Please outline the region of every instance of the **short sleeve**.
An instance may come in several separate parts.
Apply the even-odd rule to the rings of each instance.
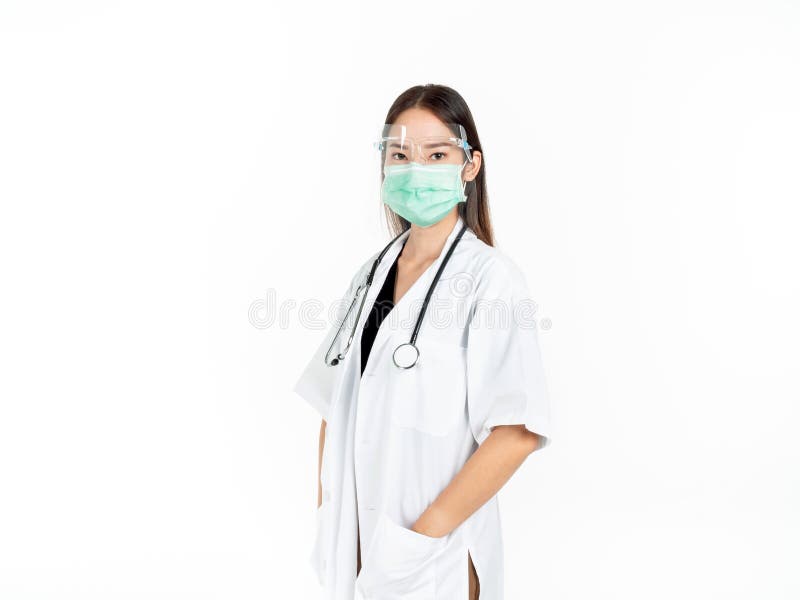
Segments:
[[[524,276],[513,263],[498,260],[491,263],[478,280],[474,304],[470,313],[467,349],[467,403],[470,428],[479,446],[489,435],[493,426],[520,424],[540,436],[539,450],[550,444],[551,432],[551,414],[549,397],[538,339],[536,305],[530,295]]]
[[[362,268],[356,274],[351,281],[349,287],[341,298],[338,319],[331,326],[294,384],[293,391],[306,400],[315,410],[328,422],[332,396],[337,375],[344,365],[329,366],[325,362],[325,356],[332,342],[356,290],[361,282]],[[341,334],[345,339],[350,335],[346,325]],[[353,310],[358,310],[355,306]]]

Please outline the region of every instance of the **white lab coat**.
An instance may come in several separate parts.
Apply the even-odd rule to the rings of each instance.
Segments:
[[[480,582],[481,600],[503,600],[503,546],[497,494],[448,535],[437,538],[418,533],[409,528],[444,489],[496,424],[522,424],[542,437],[540,449],[550,444],[551,418],[536,329],[531,326],[533,305],[523,273],[502,252],[482,242],[470,228],[465,231],[435,288],[418,335],[419,360],[414,368],[400,369],[393,363],[392,354],[397,345],[408,341],[429,285],[464,221],[459,217],[440,255],[401,298],[379,328],[362,378],[360,335],[369,311],[409,231],[405,232],[384,256],[375,274],[351,348],[339,366],[327,366],[323,360],[338,324],[333,325],[293,387],[327,422],[321,473],[323,499],[316,516],[316,538],[310,558],[327,600],[354,600],[356,588],[365,600],[468,600],[468,551]],[[348,302],[371,268],[378,251],[358,269],[345,295]],[[357,577],[357,525],[360,525],[362,569]],[[343,346],[351,330],[346,326],[340,337]]]

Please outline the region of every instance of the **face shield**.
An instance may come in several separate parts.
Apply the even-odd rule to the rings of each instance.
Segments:
[[[380,135],[373,145],[377,153],[381,170],[386,166],[402,165],[414,162],[421,164],[433,164],[437,163],[462,165],[465,161],[472,162],[471,147],[467,142],[465,129],[460,124],[452,123],[446,123],[441,131],[437,131],[437,135],[413,136],[406,125],[396,124],[384,124]]]

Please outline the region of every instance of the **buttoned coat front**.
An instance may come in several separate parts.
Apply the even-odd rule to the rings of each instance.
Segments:
[[[411,526],[447,485],[497,424],[523,424],[541,437],[539,450],[550,443],[551,416],[536,327],[534,303],[522,272],[504,253],[484,243],[468,228],[455,248],[433,292],[418,335],[419,362],[410,369],[399,369],[391,359],[396,346],[409,341],[426,292],[463,223],[460,216],[439,256],[400,299],[379,327],[362,376],[360,366],[360,334],[371,306],[409,231],[394,241],[377,268],[349,351],[340,365],[325,365],[325,355],[339,326],[334,323],[295,384],[294,391],[310,403],[327,422],[321,469],[322,503],[316,514],[316,536],[310,559],[327,600],[353,600],[357,590],[365,600],[451,600],[468,598],[468,553],[480,581],[480,600],[503,600],[503,544],[497,494],[449,534],[435,538],[411,530]],[[364,282],[378,251],[357,270],[343,299],[349,304],[358,285]],[[334,345],[334,353],[347,342],[353,314]],[[357,540],[360,532],[362,569],[357,574]]]

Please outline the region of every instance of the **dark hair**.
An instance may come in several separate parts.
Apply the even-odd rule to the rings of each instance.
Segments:
[[[455,90],[447,86],[434,84],[426,84],[411,87],[398,96],[388,111],[385,123],[393,123],[403,111],[413,108],[425,109],[431,112],[444,123],[457,123],[464,127],[468,142],[473,150],[481,151],[481,167],[476,177],[466,185],[467,202],[458,203],[458,210],[465,223],[474,231],[478,238],[490,246],[494,246],[494,236],[490,218],[486,185],[486,161],[472,115],[463,97]],[[393,236],[409,228],[411,223],[393,212],[389,207],[384,205],[387,221]]]

